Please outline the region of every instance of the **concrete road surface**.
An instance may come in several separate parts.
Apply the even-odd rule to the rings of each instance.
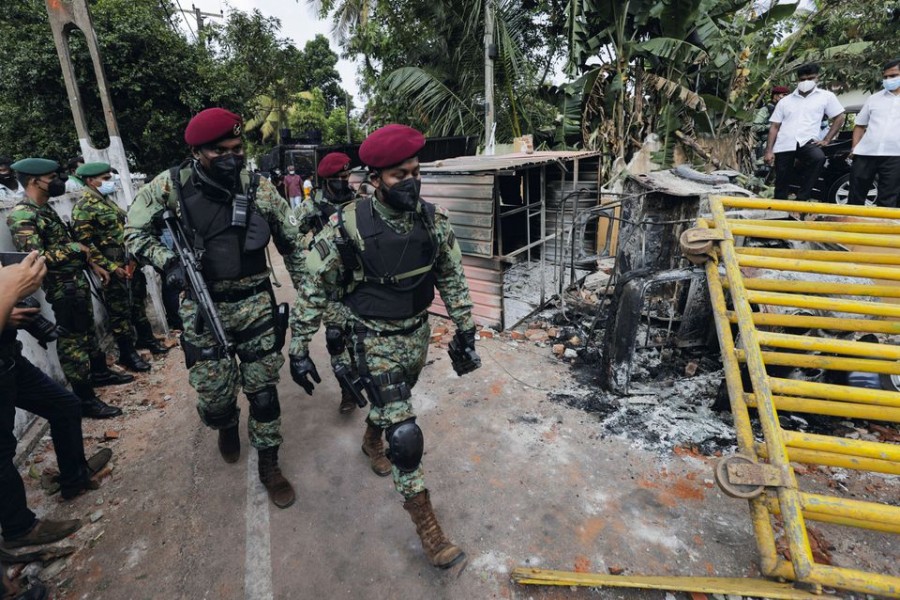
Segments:
[[[126,417],[108,422],[85,422],[88,446],[106,445],[115,449],[114,471],[100,489],[61,506],[34,488],[29,497],[39,511],[59,516],[97,517],[70,540],[80,547],[53,579],[57,598],[101,600],[217,599],[234,600],[378,598],[439,599],[636,597],[661,598],[665,594],[524,587],[509,582],[509,570],[520,565],[604,573],[617,568],[634,575],[756,576],[755,544],[745,503],[725,498],[712,483],[711,462],[689,454],[662,456],[637,449],[624,439],[599,439],[596,416],[547,400],[547,391],[571,385],[568,369],[544,348],[503,338],[480,341],[483,368],[461,379],[454,374],[444,348],[432,344],[429,364],[413,394],[426,440],[426,480],[444,531],[469,554],[466,568],[445,573],[428,565],[413,527],[389,478],[374,476],[360,450],[365,414],[338,415],[339,394],[319,332],[311,353],[325,379],[310,398],[291,381],[286,364],[279,387],[285,443],[281,451],[282,469],[298,490],[298,503],[282,511],[270,504],[257,478],[255,451],[250,451],[242,424],[242,455],[238,464],[226,465],[217,452],[215,433],[201,426],[178,348],[127,389],[106,388],[104,397],[125,407]],[[288,283],[277,292],[285,301],[294,297]],[[246,422],[246,400],[241,396],[242,422]]]

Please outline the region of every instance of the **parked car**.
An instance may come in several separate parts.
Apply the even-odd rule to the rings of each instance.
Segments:
[[[849,157],[852,140],[852,132],[855,122],[855,118],[861,109],[861,104],[845,107],[846,120],[841,130],[831,144],[822,148],[827,158],[812,192],[812,199],[816,201],[840,204],[847,204],[849,193],[849,184],[852,161]],[[874,205],[877,194],[877,185],[874,185],[867,195],[866,205]],[[800,186],[791,184],[790,189],[791,193],[795,193]],[[774,172],[770,170],[767,178],[774,182]],[[824,129],[828,124],[822,124]]]

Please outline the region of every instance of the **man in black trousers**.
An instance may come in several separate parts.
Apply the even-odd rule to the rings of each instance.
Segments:
[[[37,316],[39,309],[16,307],[17,303],[37,289],[46,273],[44,258],[33,252],[19,264],[0,268],[0,380],[0,529],[3,539],[0,548],[7,550],[55,542],[68,536],[81,526],[78,520],[54,521],[38,518],[27,506],[24,484],[13,462],[17,443],[13,432],[16,408],[24,409],[48,420],[60,473],[58,481],[63,499],[68,500],[99,486],[91,477],[108,462],[112,452],[105,448],[91,459],[91,464],[85,459],[81,425],[80,399],[51,379],[21,355],[21,343],[16,340],[16,329],[26,325]],[[0,598],[7,594],[6,584],[0,582]]]

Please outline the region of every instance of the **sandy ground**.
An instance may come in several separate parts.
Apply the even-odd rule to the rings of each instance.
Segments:
[[[622,569],[626,574],[720,576],[758,576],[755,545],[746,503],[725,497],[712,482],[712,459],[689,452],[662,453],[643,449],[623,438],[602,436],[598,416],[548,399],[548,393],[575,386],[568,365],[553,357],[549,349],[501,336],[478,343],[485,366],[464,378],[456,377],[440,341],[430,348],[430,362],[413,394],[426,442],[426,477],[439,518],[449,536],[468,552],[465,569],[439,572],[426,562],[413,526],[389,480],[374,476],[359,448],[365,414],[338,415],[338,387],[329,373],[311,398],[293,383],[285,365],[280,386],[285,442],[281,454],[282,469],[298,490],[298,503],[283,511],[269,504],[256,476],[255,457],[242,430],[244,446],[240,462],[229,466],[218,455],[215,435],[200,424],[179,349],[153,363],[153,371],[128,387],[104,389],[103,398],[126,409],[123,419],[85,422],[86,446],[114,449],[113,470],[100,489],[63,505],[45,496],[35,479],[28,478],[30,504],[41,514],[84,518],[87,524],[65,543],[78,547],[74,555],[49,566],[56,599],[233,599],[444,598],[450,599],[665,598],[665,593],[518,586],[510,582],[509,571],[517,566],[603,572]],[[839,531],[823,528],[836,564],[861,565],[898,574],[899,540],[871,534],[853,542]],[[842,482],[860,496],[900,497],[896,478],[859,479],[852,476]],[[48,439],[42,440],[23,470],[36,475],[54,465]],[[328,363],[321,331],[311,353],[324,376]],[[829,471],[813,471],[823,487],[834,481]],[[285,286],[278,293],[288,300],[293,292]]]

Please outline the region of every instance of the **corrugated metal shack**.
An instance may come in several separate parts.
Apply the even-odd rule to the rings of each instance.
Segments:
[[[449,210],[455,233],[461,246],[466,274],[475,305],[474,312],[477,323],[499,329],[511,327],[550,297],[570,274],[569,269],[560,269],[557,258],[565,256],[568,263],[573,255],[560,252],[567,234],[565,230],[579,210],[599,204],[599,153],[583,151],[517,153],[492,156],[466,156],[421,164],[423,198]],[[578,234],[578,251],[596,246],[596,227]],[[439,299],[433,307],[434,313],[447,314]]]

